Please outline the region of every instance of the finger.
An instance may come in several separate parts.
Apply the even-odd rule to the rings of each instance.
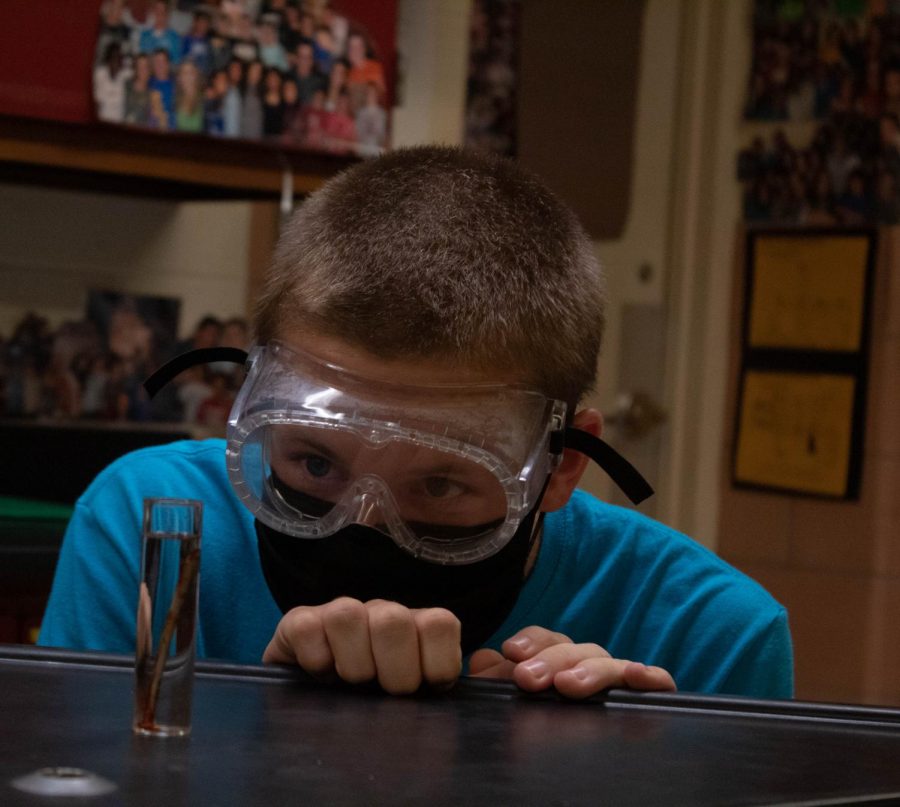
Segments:
[[[469,659],[469,673],[474,676],[482,673],[483,671],[503,662],[506,660],[502,654],[492,649],[487,648],[483,648],[474,652]]]
[[[335,670],[341,679],[350,683],[360,683],[372,680],[376,677],[376,669],[370,642],[367,611],[362,602],[351,598],[343,597],[319,607],[326,638],[334,658]]]
[[[499,653],[491,649],[481,649],[472,655],[469,662],[469,672],[472,677],[478,677],[508,680],[512,680],[516,663],[505,658]]]
[[[301,606],[291,610],[280,620],[273,637],[263,654],[263,663],[280,663],[297,664],[312,675],[324,675],[334,670],[334,658],[326,638],[319,609],[311,607]]]
[[[519,686],[528,691],[537,691],[546,689],[553,685],[555,676],[563,670],[568,670],[584,660],[597,658],[609,660],[609,653],[597,644],[586,643],[577,645],[570,642],[549,647],[532,657],[516,665],[513,678]]]
[[[449,687],[458,679],[462,668],[461,627],[459,619],[450,611],[442,608],[414,609],[413,616],[418,637],[421,669],[424,680],[431,685],[440,688]]]
[[[572,643],[571,639],[563,634],[537,626],[531,626],[523,629],[505,641],[502,646],[503,655],[515,662],[521,662],[552,646],[563,644]]]
[[[649,691],[676,691],[677,687],[674,679],[668,671],[660,667],[650,666],[635,662],[629,662],[623,671],[624,685],[631,689]]]
[[[557,674],[554,679],[554,687],[563,695],[573,698],[584,698],[606,689],[626,686],[636,689],[659,691],[670,691],[675,689],[674,681],[667,671],[658,667],[650,667],[626,660],[594,658],[584,660],[573,667]]]
[[[391,694],[407,694],[417,691],[422,681],[418,635],[411,610],[398,603],[384,600],[375,600],[366,603],[365,607],[368,614],[369,634],[377,679],[382,689]]]

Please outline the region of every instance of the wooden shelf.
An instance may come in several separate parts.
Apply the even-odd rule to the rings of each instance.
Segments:
[[[357,157],[319,153],[288,147],[275,142],[231,140],[181,133],[162,133],[101,123],[71,123],[0,115],[0,182],[15,182],[153,197],[185,199],[277,199],[281,196],[284,172],[290,169],[295,195],[304,196],[319,187],[329,176],[358,161]]]

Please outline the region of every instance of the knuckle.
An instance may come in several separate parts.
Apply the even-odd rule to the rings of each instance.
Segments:
[[[286,614],[279,623],[276,632],[276,637],[281,643],[283,648],[290,648],[292,653],[296,653],[299,647],[315,642],[317,638],[323,631],[323,626],[320,617],[310,609],[300,607],[293,609]]]
[[[579,654],[585,657],[606,658],[612,658],[611,654],[603,647],[594,643],[583,643],[575,645],[575,647]]]
[[[461,626],[460,620],[449,609],[439,608],[429,608],[415,613],[415,621],[419,632],[434,636],[445,636],[453,638],[460,636]]]
[[[310,608],[305,606],[301,606],[291,609],[284,617],[281,623],[287,632],[293,635],[306,635],[317,629],[321,623],[319,616]]]
[[[384,633],[393,633],[406,632],[413,621],[412,615],[409,609],[399,603],[384,601],[373,606],[369,605],[368,616],[370,627]]]
[[[573,644],[572,639],[566,635],[537,625],[533,625],[525,628],[518,634],[528,638],[539,644],[550,646],[560,644]]]
[[[360,622],[364,622],[367,618],[365,606],[358,600],[348,597],[341,597],[323,606],[322,619],[331,625],[336,626],[354,625]]]
[[[347,596],[342,596],[335,599],[321,607],[330,610],[337,610],[348,609],[361,610],[364,608],[363,603],[357,599]]]

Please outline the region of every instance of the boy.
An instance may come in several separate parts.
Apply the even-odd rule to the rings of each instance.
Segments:
[[[255,315],[255,343],[246,380],[231,412],[225,463],[222,441],[185,442],[135,452],[103,471],[78,503],[64,544],[41,635],[41,644],[133,651],[141,499],[150,496],[196,497],[205,503],[199,638],[200,655],[246,662],[296,663],[314,675],[358,682],[375,680],[392,694],[453,683],[467,658],[469,674],[509,678],[530,692],[551,688],[571,697],[584,697],[613,685],[788,698],[792,687],[791,651],[785,611],[759,587],[691,540],[630,510],[612,507],[574,490],[589,460],[582,452],[602,430],[600,413],[576,406],[593,381],[603,321],[603,283],[590,242],[573,214],[542,185],[508,161],[438,146],[396,151],[346,170],[307,200],[282,235]]]

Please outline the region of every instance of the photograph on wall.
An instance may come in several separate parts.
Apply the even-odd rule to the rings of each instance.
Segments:
[[[744,110],[745,120],[758,124],[737,158],[737,174],[743,188],[744,218],[749,223],[813,226],[900,224],[900,7],[896,3],[835,0],[804,2],[797,0],[756,0],[754,7],[752,60]]]
[[[97,329],[103,347],[110,354],[121,359],[132,361],[154,360],[169,351],[177,339],[181,302],[178,298],[126,294],[116,291],[92,290],[87,294],[86,317]]]
[[[243,381],[244,366],[227,361],[217,361],[184,370],[150,400],[142,383],[159,367],[176,356],[197,348],[221,346],[246,350],[250,347],[249,325],[242,313],[223,317],[207,313],[193,323],[190,332],[179,339],[182,302],[179,298],[132,294],[110,290],[90,290],[82,315],[52,324],[50,318],[34,310],[24,314],[14,327],[9,339],[0,343],[0,417],[62,421],[88,420],[96,423],[153,422],[205,428],[205,435],[221,434],[236,393]]]
[[[517,97],[521,0],[474,0],[470,16],[468,71],[466,90],[464,141],[467,146],[509,157],[515,157],[517,153]]]
[[[271,142],[282,146],[341,154],[376,155],[389,145],[390,67],[386,54],[392,53],[393,43],[381,41],[351,12],[361,4],[343,0],[105,0],[101,7],[93,77],[93,92],[98,120],[157,131]],[[396,0],[382,0],[363,6],[370,17],[381,8],[391,20]]]
[[[98,336],[97,349],[89,355],[72,358],[72,373],[79,386],[81,416],[117,420],[153,420],[152,404],[142,387],[143,382],[170,354],[177,339],[181,301],[175,298],[135,295],[103,290],[91,290],[88,295],[85,319],[93,326]]]

